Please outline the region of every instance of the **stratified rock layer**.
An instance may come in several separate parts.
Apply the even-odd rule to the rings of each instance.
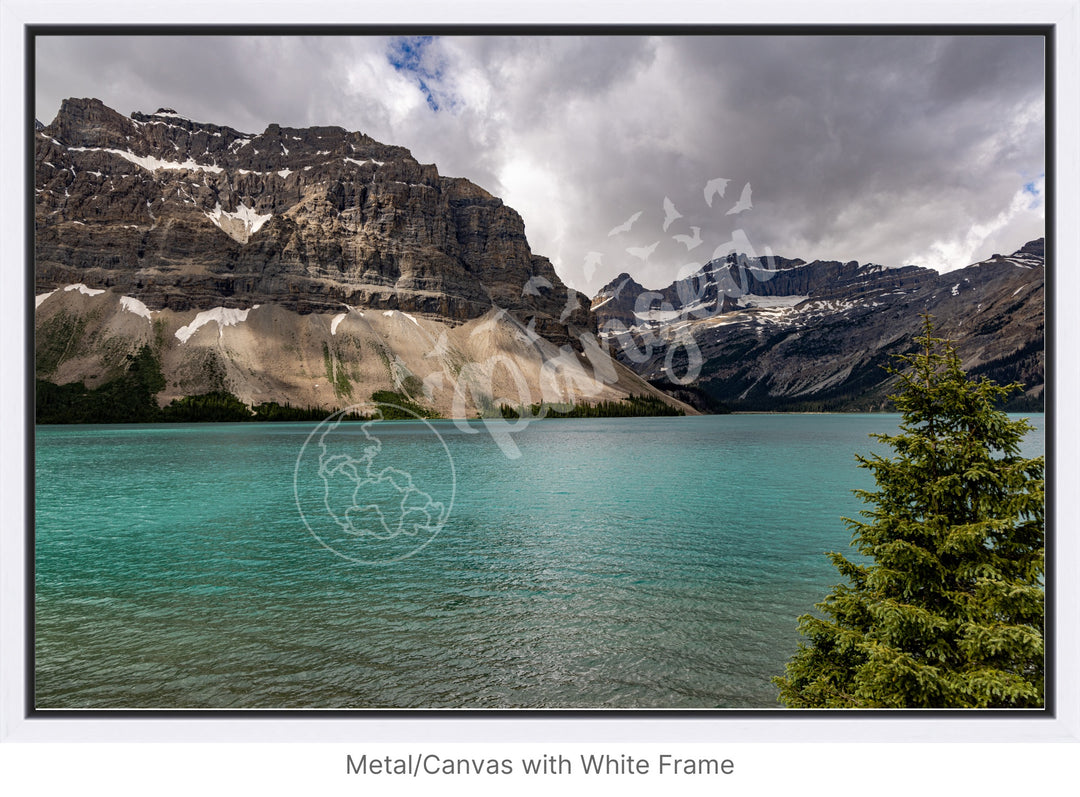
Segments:
[[[168,109],[125,116],[92,99],[72,99],[48,126],[35,125],[35,233],[38,376],[53,381],[98,384],[124,369],[127,356],[144,344],[156,349],[169,384],[158,400],[227,388],[248,401],[270,400],[331,407],[381,389],[402,390],[445,414],[482,412],[502,400],[599,400],[655,391],[638,377],[669,385],[690,382],[731,407],[751,409],[875,409],[885,407],[892,380],[882,367],[912,347],[922,313],[933,314],[940,334],[952,338],[971,373],[1025,384],[1026,408],[1041,406],[1044,387],[1044,242],[946,274],[915,266],[892,268],[850,262],[728,256],[661,290],[651,292],[623,273],[589,302],[562,283],[548,260],[531,252],[519,214],[467,179],[445,177],[404,150],[337,127],[285,128],[274,124],[258,135],[191,121]],[[453,406],[461,372],[467,375],[466,408]],[[597,343],[608,343],[621,361],[616,368]]]
[[[1025,388],[1015,405],[1027,409],[1041,409],[1045,384],[1044,323],[1045,254],[1042,238],[1007,256],[1000,255],[946,274],[920,267],[887,268],[870,264],[754,258],[733,255],[706,265],[699,273],[657,291],[648,291],[624,273],[603,288],[591,303],[602,334],[625,363],[650,380],[693,383],[730,407],[750,409],[880,409],[888,406],[887,397],[896,381],[883,368],[898,365],[893,356],[911,351],[925,312],[933,317],[938,335],[953,340],[968,372],[1004,383],[1020,382]]]
[[[563,284],[547,259],[531,253],[519,214],[469,180],[441,176],[435,166],[419,164],[407,151],[334,126],[294,129],[271,125],[259,136],[185,119],[169,109],[126,117],[92,99],[66,100],[54,122],[35,131],[36,369],[39,380],[100,386],[126,371],[132,354],[149,346],[166,380],[157,402],[225,389],[249,404],[275,402],[303,407],[339,408],[367,400],[377,391],[393,391],[446,417],[500,416],[500,405],[612,401],[646,393],[692,412],[616,362],[598,344],[588,302]]]
[[[571,341],[567,325],[592,328],[586,304],[564,286],[547,259],[531,253],[519,214],[469,180],[442,177],[435,166],[419,164],[406,149],[380,144],[364,134],[333,127],[294,129],[271,125],[259,136],[183,118],[168,109],[125,117],[93,99],[65,100],[55,121],[35,134],[37,293],[73,283],[112,288],[155,309],[181,311],[215,306],[242,307],[271,302],[300,313],[336,312],[344,306],[396,309],[456,321],[478,318],[494,307],[508,310],[554,340]]]

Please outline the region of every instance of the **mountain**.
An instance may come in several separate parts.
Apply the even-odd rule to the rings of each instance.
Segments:
[[[1044,242],[1040,238],[1008,256],[998,255],[947,274],[915,266],[896,268],[850,262],[755,258],[734,254],[709,263],[693,275],[657,291],[648,291],[624,273],[601,289],[591,304],[602,336],[622,361],[663,387],[688,383],[733,409],[885,409],[894,381],[881,367],[893,363],[892,355],[911,351],[922,313],[933,315],[938,333],[954,341],[964,366],[972,375],[1025,384],[1024,394],[1012,400],[1011,409],[1042,409],[1044,382]]]
[[[97,389],[102,402],[129,391],[131,373],[150,374],[140,384],[160,407],[183,397],[229,392],[250,406],[272,403],[330,410],[386,391],[428,412],[450,417],[498,414],[500,405],[616,402],[643,395],[677,410],[881,409],[894,382],[880,367],[910,349],[924,311],[934,316],[940,333],[953,339],[969,372],[1026,386],[1012,408],[1042,408],[1044,380],[1044,242],[945,274],[915,265],[893,268],[855,262],[726,256],[655,292],[622,273],[590,301],[563,284],[548,259],[531,252],[520,215],[468,179],[446,177],[405,150],[338,127],[289,128],[271,124],[260,135],[188,119],[167,108],[124,116],[94,99],[68,99],[50,125],[35,124],[35,352],[40,391],[61,407]]]
[[[95,99],[68,99],[50,124],[35,130],[36,375],[46,383],[96,388],[124,375],[144,348],[160,369],[165,386],[153,392],[159,405],[186,396],[226,390],[249,404],[273,402],[330,409],[388,390],[443,416],[471,416],[505,403],[616,401],[643,393],[685,409],[609,357],[598,342],[587,299],[564,286],[548,260],[530,251],[521,217],[499,199],[466,179],[441,176],[434,165],[419,163],[408,151],[338,127],[291,128],[271,125],[259,135],[188,119],[169,109],[124,116]]]

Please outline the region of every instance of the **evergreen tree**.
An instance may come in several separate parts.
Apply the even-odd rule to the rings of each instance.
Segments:
[[[853,530],[853,544],[865,559],[853,562],[837,552],[828,555],[848,583],[837,586],[818,607],[823,616],[805,615],[799,619],[800,632],[806,639],[786,667],[786,677],[774,678],[784,705],[802,708],[855,707],[1038,707],[1043,705],[1044,657],[1044,459],[1020,457],[1019,445],[1030,426],[1025,420],[1013,420],[996,408],[1018,385],[999,386],[988,380],[969,380],[951,343],[933,336],[932,320],[927,315],[916,353],[900,357],[906,368],[889,370],[899,377],[899,393],[891,398],[903,416],[898,435],[872,435],[894,451],[894,458],[856,456],[860,466],[873,473],[877,490],[855,492],[870,507],[860,512],[864,520],[843,519]]]

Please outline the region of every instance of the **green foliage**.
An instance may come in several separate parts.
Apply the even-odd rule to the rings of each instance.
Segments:
[[[213,391],[203,394],[175,399],[167,406],[162,409],[161,421],[172,422],[234,422],[252,420],[252,409],[235,396],[227,391]]]
[[[228,391],[226,370],[224,362],[218,353],[212,350],[204,350],[201,355],[200,370],[200,381],[211,388],[209,392],[219,393]]]
[[[332,383],[334,380],[333,369],[333,365],[329,347],[327,343],[323,341],[322,348],[325,374],[328,381]]]
[[[594,404],[581,403],[567,404],[553,404],[543,403],[533,404],[526,410],[505,405],[500,405],[499,412],[502,417],[508,419],[518,419],[524,413],[526,417],[543,418],[590,418],[615,417],[683,416],[684,412],[669,405],[655,396],[630,394],[626,399],[618,401],[601,401]]]
[[[666,394],[689,405],[700,412],[707,414],[730,414],[732,411],[730,407],[710,394],[699,385],[683,385],[660,379],[650,379],[649,383]]]
[[[331,410],[315,407],[297,408],[272,402],[249,406],[227,390],[219,389],[202,394],[175,399],[167,407],[159,408],[155,397],[166,385],[158,360],[150,346],[144,345],[135,355],[126,355],[126,369],[123,375],[91,390],[82,382],[59,385],[39,378],[36,383],[36,423],[43,424],[170,422],[309,421],[320,421],[332,414]],[[346,420],[365,420],[366,416],[350,412]],[[206,360],[203,368],[214,369],[216,360]]]
[[[323,342],[322,347],[325,373],[328,381],[334,389],[335,396],[342,399],[352,399],[352,386],[345,368],[335,353],[332,353],[327,343]]]
[[[438,418],[437,414],[415,402],[403,393],[386,390],[382,390],[372,393],[372,401],[381,405],[391,405],[378,407],[379,413],[384,420],[413,420],[417,417],[422,418]]]
[[[328,417],[331,413],[325,409],[314,407],[293,407],[288,401],[284,405],[271,401],[252,406],[251,420],[263,422],[319,422]],[[351,421],[361,418],[352,414],[346,417]]]
[[[1020,457],[1019,446],[1030,426],[1025,420],[1012,420],[997,408],[1019,385],[1000,386],[988,380],[969,380],[952,344],[936,337],[927,315],[916,353],[899,357],[906,369],[890,369],[900,380],[893,400],[902,417],[899,434],[873,436],[893,449],[894,458],[857,456],[859,465],[873,473],[877,490],[855,492],[867,505],[861,520],[843,519],[853,530],[853,544],[865,560],[856,563],[835,552],[828,556],[848,583],[839,585],[817,606],[821,614],[800,617],[799,630],[806,639],[786,667],[786,677],[773,678],[785,705],[802,708],[861,707],[1040,707],[1043,703],[1044,667],[1044,459]]]
[[[424,383],[420,378],[412,374],[408,374],[401,379],[401,393],[410,396],[421,395],[424,391]]]
[[[136,354],[126,356],[127,369],[122,375],[94,389],[88,389],[82,382],[60,385],[39,379],[36,383],[35,409],[36,421],[42,424],[69,423],[108,423],[151,422],[160,420],[160,412],[154,397],[166,385],[158,361],[150,347],[144,344]]]
[[[35,335],[35,372],[40,376],[47,376],[53,373],[60,364],[77,352],[84,335],[90,316],[77,316],[67,312],[60,311],[42,323]]]

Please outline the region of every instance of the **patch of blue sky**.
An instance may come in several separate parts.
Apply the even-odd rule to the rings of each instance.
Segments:
[[[392,38],[389,42],[387,52],[387,60],[396,71],[411,76],[425,97],[428,105],[435,112],[445,109],[452,109],[455,104],[454,98],[437,87],[443,78],[443,69],[432,47],[436,37],[430,36],[401,36]]]
[[[1028,209],[1035,209],[1041,205],[1043,200],[1043,193],[1041,184],[1045,176],[1045,172],[1039,174],[1037,178],[1024,183],[1023,187],[1023,191],[1032,197]]]

